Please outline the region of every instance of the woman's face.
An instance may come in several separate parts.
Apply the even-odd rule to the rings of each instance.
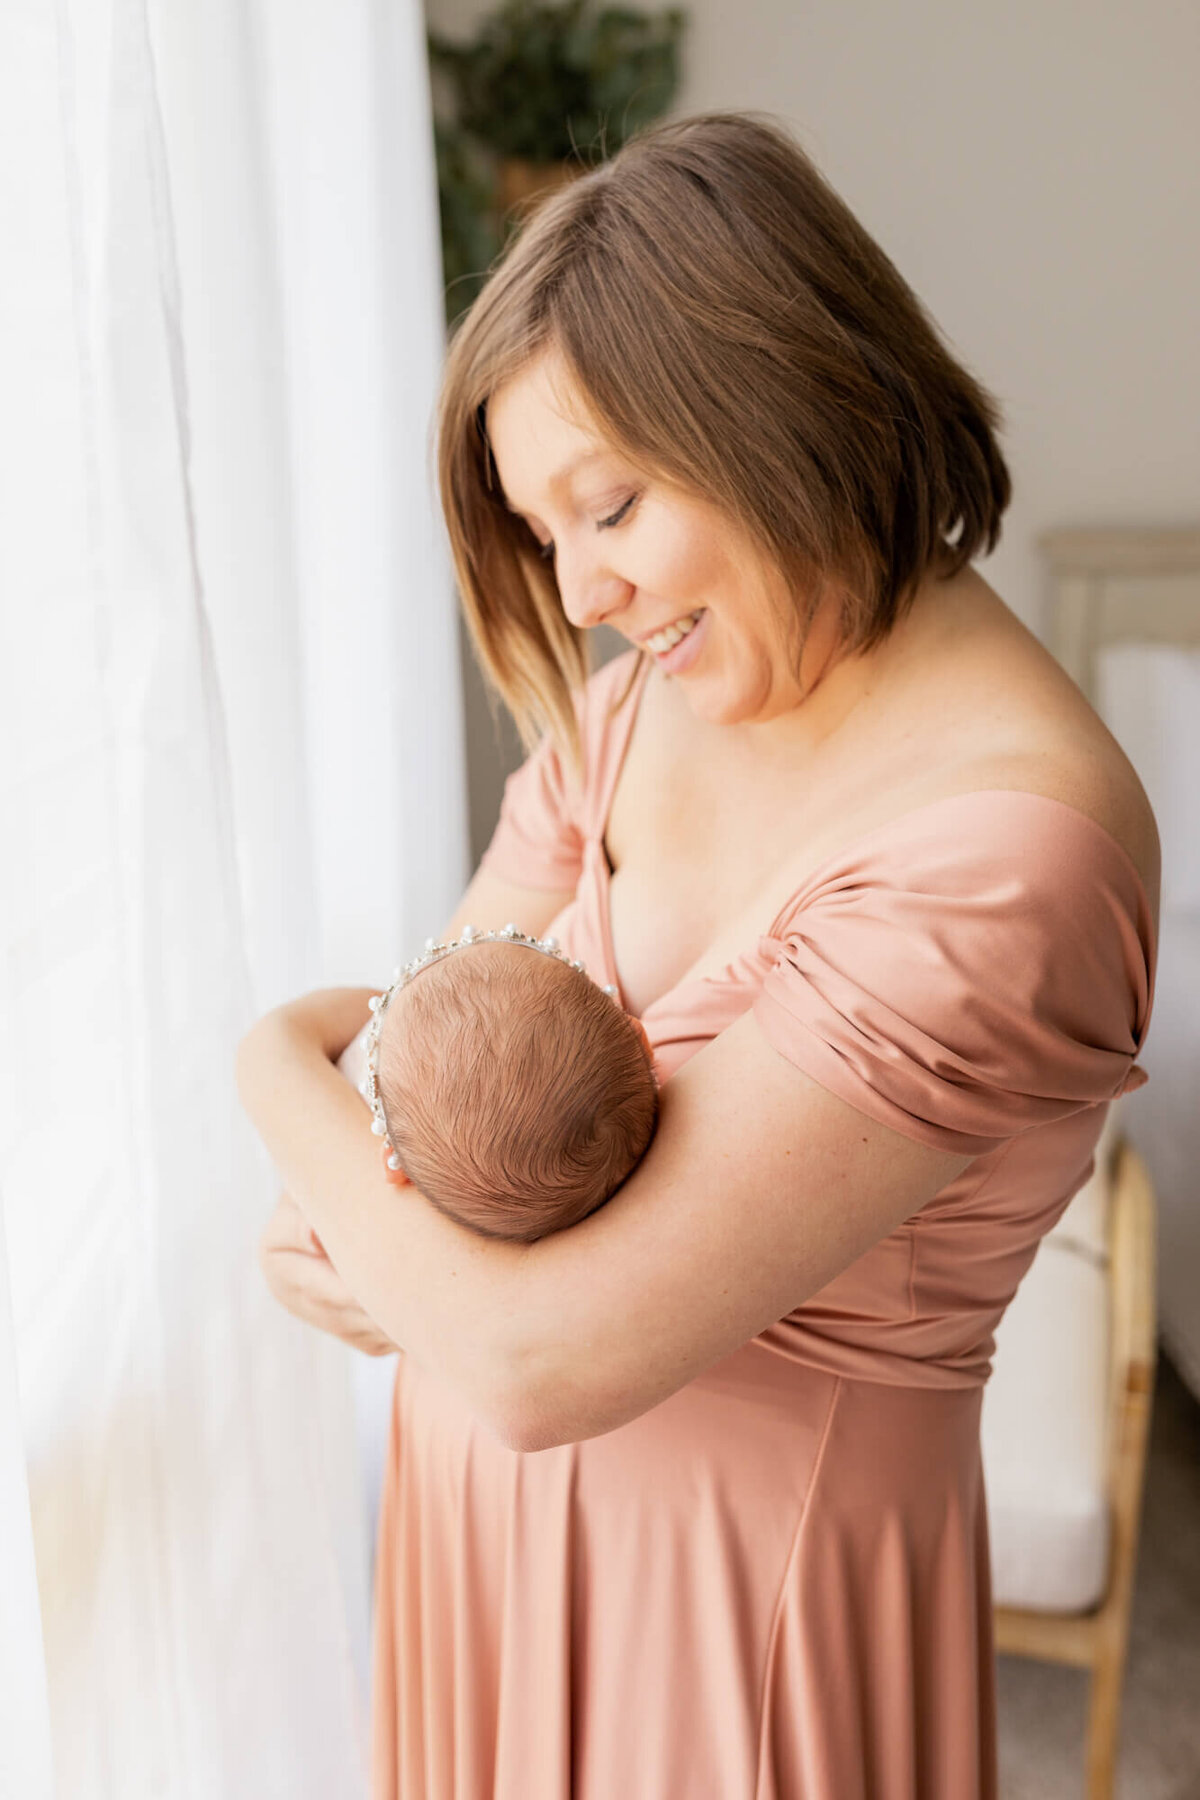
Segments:
[[[603,622],[636,644],[699,611],[693,640],[678,646],[678,668],[664,667],[697,717],[721,724],[764,721],[796,708],[804,697],[791,672],[784,640],[770,605],[790,604],[780,578],[750,537],[710,503],[642,473],[587,423],[585,410],[573,397],[570,376],[557,353],[549,349],[496,391],[488,403],[488,433],[506,504],[522,517],[553,563],[563,608],[574,625],[587,629]],[[814,636],[811,632],[801,673],[807,681]]]

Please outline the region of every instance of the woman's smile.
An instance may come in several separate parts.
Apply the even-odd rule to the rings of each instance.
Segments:
[[[667,674],[681,674],[694,665],[701,652],[709,616],[708,609],[702,607],[680,622],[644,641],[653,654],[659,667]]]
[[[714,725],[746,727],[761,755],[800,754],[836,726],[873,659],[839,659],[837,605],[832,593],[814,615],[805,636],[799,673],[792,669],[779,622],[797,602],[752,536],[710,500],[647,474],[607,441],[587,414],[559,352],[549,347],[495,392],[488,403],[487,432],[507,509],[522,520],[540,552],[551,558],[564,614],[580,630],[604,624],[655,657],[657,671],[676,680],[695,719]]]
[[[803,692],[781,676],[777,623],[766,600],[777,578],[747,535],[709,500],[648,476],[599,434],[579,400],[561,356],[549,348],[494,393],[488,404],[487,432],[508,510],[520,517],[542,555],[551,559],[565,616],[581,630],[603,623],[652,654],[663,675],[688,677],[689,705],[712,723],[762,722],[799,705]],[[713,662],[715,621],[719,621],[721,653]]]

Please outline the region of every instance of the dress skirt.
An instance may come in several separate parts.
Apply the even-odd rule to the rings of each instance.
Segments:
[[[502,1445],[441,1382],[401,1356],[397,1376],[375,1574],[373,1800],[994,1800],[995,1726],[987,1529],[979,1445],[980,1388],[905,1388],[856,1380],[796,1363],[753,1340],[641,1417],[601,1437],[530,1453]]]

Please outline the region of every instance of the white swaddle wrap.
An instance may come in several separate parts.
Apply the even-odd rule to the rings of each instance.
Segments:
[[[358,1090],[365,1100],[367,1099],[366,1078],[367,1073],[366,1044],[367,1035],[372,1021],[369,1021],[351,1042],[337,1060],[337,1067]]]

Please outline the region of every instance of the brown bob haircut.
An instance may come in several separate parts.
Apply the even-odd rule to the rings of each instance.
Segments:
[[[1012,484],[995,436],[1001,421],[996,403],[950,353],[917,296],[787,131],[767,114],[714,112],[656,124],[542,201],[497,263],[449,345],[436,423],[441,501],[469,629],[484,672],[507,705],[528,751],[548,729],[578,776],[582,751],[573,696],[591,673],[585,634],[566,619],[552,571],[525,522],[508,510],[486,436],[488,398],[546,347],[558,350],[595,428],[637,469],[711,502],[757,541],[796,597],[793,616],[781,622],[797,657],[825,578],[842,585],[846,647],[862,651],[886,637],[929,571],[947,577],[996,544]]]

